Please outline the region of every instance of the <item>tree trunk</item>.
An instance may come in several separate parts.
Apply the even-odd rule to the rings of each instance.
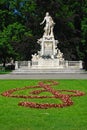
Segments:
[[[6,60],[4,58],[3,62],[3,66],[4,68],[6,64]]]
[[[84,64],[84,69],[87,70],[87,54],[85,55]]]

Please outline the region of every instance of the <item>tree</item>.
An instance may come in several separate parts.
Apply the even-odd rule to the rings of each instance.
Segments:
[[[13,57],[15,53],[14,52],[13,48],[12,47],[9,43],[9,39],[8,38],[5,34],[4,32],[2,33],[0,33],[0,61],[4,62],[3,63],[3,67],[5,67],[5,64],[8,59],[9,58]]]
[[[9,58],[13,57],[14,59],[14,57],[17,53],[15,49],[12,44],[14,42],[20,42],[24,33],[26,34],[25,29],[26,28],[22,25],[18,23],[13,23],[15,24],[11,24],[6,27],[8,28],[3,28],[5,29],[1,32],[0,33],[0,56],[2,63],[3,61],[3,66],[5,66],[5,64],[8,58]]]
[[[83,4],[82,8],[83,14],[82,20],[81,23],[82,36],[81,45],[81,49],[80,47],[82,59],[84,62],[84,67],[87,71],[87,16],[86,18],[87,14],[87,1],[84,1]]]

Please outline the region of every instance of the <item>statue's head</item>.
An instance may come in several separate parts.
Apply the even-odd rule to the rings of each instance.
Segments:
[[[46,16],[49,16],[49,12],[46,12]]]

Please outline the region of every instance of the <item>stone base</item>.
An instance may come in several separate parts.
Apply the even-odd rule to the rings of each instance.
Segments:
[[[55,59],[47,59],[39,58],[39,60],[32,61],[32,63],[29,61],[19,61],[15,62],[15,69],[14,73],[36,73],[34,72],[39,73],[83,73],[82,66],[82,61],[67,61]]]
[[[16,75],[21,74],[30,75],[35,74],[33,75],[40,74],[44,74],[42,75],[46,74],[50,75],[48,74],[58,74],[63,73],[61,74],[65,73],[68,74],[69,73],[73,73],[71,74],[76,73],[77,75],[77,73],[81,74],[79,73],[86,73],[85,70],[81,69],[76,69],[62,68],[58,69],[52,68],[40,68],[42,69],[38,68],[30,68],[26,67],[22,67],[18,69],[13,71],[13,72],[10,73],[13,74],[18,74]],[[67,75],[66,74],[66,76],[67,76]]]
[[[65,68],[65,66],[64,61],[57,59],[49,59],[51,58],[47,59],[40,58],[36,61],[32,61],[32,68],[53,68],[57,69],[58,68]]]

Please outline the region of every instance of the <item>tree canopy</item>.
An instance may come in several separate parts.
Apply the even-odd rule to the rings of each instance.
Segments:
[[[0,0],[0,62],[4,62],[11,57],[15,60],[30,60],[32,54],[37,53],[37,52],[40,48],[40,47],[37,43],[37,39],[42,37],[43,33],[43,27],[39,25],[42,20],[46,12],[49,12],[50,14],[53,18],[56,24],[54,30],[55,38],[59,40],[58,48],[62,51],[66,60],[83,60],[84,62],[85,67],[87,70],[87,20],[86,15],[87,17],[87,1],[85,0],[57,0],[8,0]]]

